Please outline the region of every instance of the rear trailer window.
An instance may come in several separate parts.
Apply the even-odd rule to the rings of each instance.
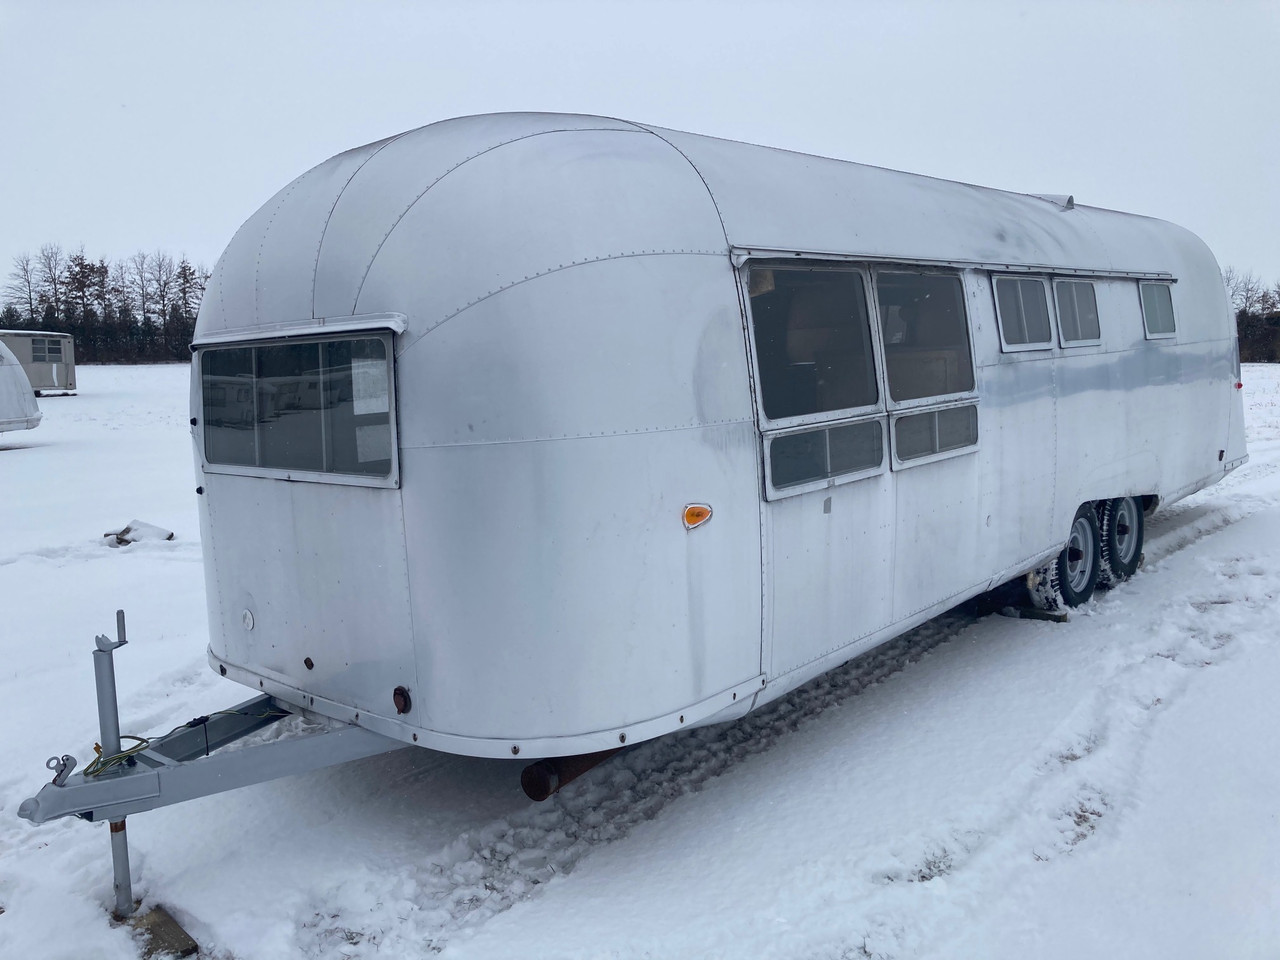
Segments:
[[[205,458],[208,463],[258,468],[385,478],[392,470],[391,369],[387,341],[379,336],[206,349],[201,352],[201,372]]]

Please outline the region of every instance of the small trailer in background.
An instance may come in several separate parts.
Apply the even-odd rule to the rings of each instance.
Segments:
[[[76,391],[74,338],[70,334],[39,331],[0,330],[0,343],[4,343],[13,353],[21,364],[36,396],[53,393],[70,394]]]
[[[32,429],[40,423],[42,416],[23,368],[11,350],[0,339],[0,433],[16,430]]]

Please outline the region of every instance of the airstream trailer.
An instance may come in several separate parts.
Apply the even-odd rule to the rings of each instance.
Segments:
[[[743,714],[967,598],[1028,572],[1042,602],[1077,604],[1139,564],[1144,514],[1218,480],[1246,459],[1234,328],[1215,258],[1191,232],[1147,217],[597,117],[510,113],[448,120],[339,154],[290,183],[240,228],[213,272],[195,329],[192,408],[214,669],[278,700],[409,743],[472,756],[536,758],[586,754]]]
[[[39,425],[42,416],[27,377],[16,357],[4,342],[0,340],[0,433],[19,430],[32,429]]]
[[[20,361],[37,396],[50,392],[71,393],[76,390],[75,371],[74,339],[70,334],[34,331],[0,330],[0,340],[10,348]]]

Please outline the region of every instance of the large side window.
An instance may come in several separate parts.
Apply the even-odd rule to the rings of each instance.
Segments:
[[[382,337],[365,337],[291,342],[204,349],[201,353],[201,370],[205,459],[211,464],[384,478],[391,474],[393,441],[390,361],[387,340]]]
[[[1062,341],[1064,346],[1099,342],[1101,337],[1095,289],[1093,283],[1080,281],[1054,281]]]
[[[796,265],[754,264],[749,267],[748,284],[753,332],[760,375],[760,389],[765,416],[772,420],[871,406],[878,402],[866,293],[862,274],[854,269],[822,264]]]
[[[1045,285],[1041,279],[1003,276],[995,278],[995,288],[1002,343],[1005,349],[1046,349],[1052,346],[1052,336]]]
[[[974,377],[961,279],[956,274],[894,271],[883,271],[876,274],[876,285],[882,325],[889,394],[895,402],[967,392],[974,390]]]
[[[1152,283],[1142,282],[1140,286],[1142,308],[1146,333],[1149,338],[1175,337],[1176,327],[1172,304],[1170,285],[1165,283]]]

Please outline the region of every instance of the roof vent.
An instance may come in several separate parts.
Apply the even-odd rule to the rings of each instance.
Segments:
[[[1053,204],[1064,210],[1071,210],[1075,208],[1075,204],[1073,195],[1053,195],[1035,194],[1034,197],[1044,200]]]

